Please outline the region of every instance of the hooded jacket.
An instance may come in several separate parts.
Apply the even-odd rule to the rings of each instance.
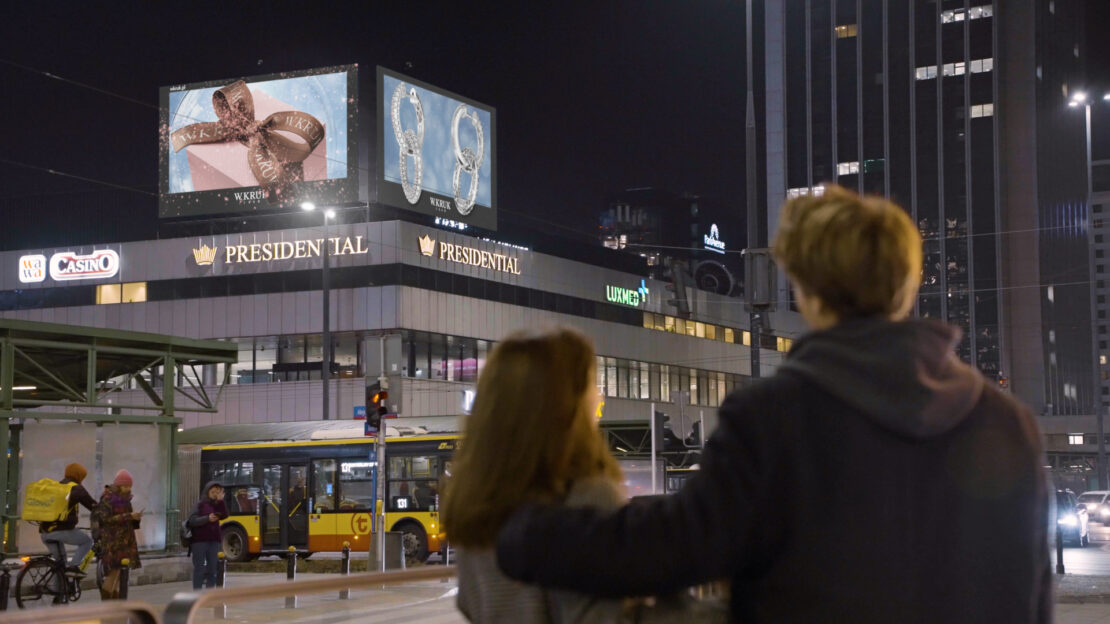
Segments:
[[[208,481],[201,492],[201,496],[187,522],[192,529],[192,542],[220,542],[222,538],[220,520],[226,519],[228,515],[226,504],[224,500],[213,500],[207,495],[211,488],[220,484],[216,481]],[[209,517],[210,514],[216,514],[218,521],[212,522]]]
[[[719,425],[705,447],[700,470],[678,494],[606,515],[597,511],[528,506],[513,515],[498,535],[497,560],[508,576],[525,581],[608,596],[659,594],[715,579],[731,580],[731,620],[741,622],[1051,622],[1051,580],[1047,534],[1048,485],[1041,468],[1042,442],[1031,412],[989,384],[953,354],[960,332],[940,323],[916,320],[893,322],[863,318],[801,337],[775,375],[730,395],[721,407]]]

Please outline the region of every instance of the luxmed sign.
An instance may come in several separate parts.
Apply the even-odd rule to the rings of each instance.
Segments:
[[[639,288],[634,290],[611,285],[606,285],[606,299],[610,302],[633,307],[639,307],[642,303],[646,303],[649,292],[649,290],[646,286],[646,280],[641,280],[641,284]]]

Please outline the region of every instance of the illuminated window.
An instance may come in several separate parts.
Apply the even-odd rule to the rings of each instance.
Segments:
[[[724,330],[724,341],[730,343],[735,343],[735,329],[725,327]]]
[[[842,176],[845,175],[855,174],[859,173],[859,161],[848,162],[838,163],[838,175]]]
[[[745,346],[751,346],[751,335],[749,331],[742,331],[742,344]]]
[[[701,322],[695,322],[695,336],[699,338],[706,338],[706,328],[705,323]]]
[[[1105,355],[1100,355],[1099,358],[1099,362],[1102,366],[1103,365],[1107,364],[1107,356]]]
[[[705,338],[712,340],[717,340],[718,336],[718,329],[715,325],[709,324],[705,324]]]
[[[838,38],[848,38],[857,36],[857,24],[850,24],[848,25],[840,25],[835,28],[836,32]]]
[[[1068,434],[1068,445],[1082,445],[1084,442],[1084,438],[1083,434]]]
[[[97,286],[96,304],[118,304],[121,300],[121,284],[103,284]]]
[[[673,333],[676,331],[675,324],[676,326],[676,321],[675,317],[669,316],[665,316],[664,327],[665,331]]]
[[[685,330],[686,335],[693,337],[697,337],[697,325],[702,324],[692,321],[687,321],[685,325],[686,332]],[[704,337],[704,327],[702,330]]]
[[[781,337],[776,337],[776,347],[777,351],[782,352],[788,352],[792,346],[794,340],[790,339]]]
[[[924,66],[916,68],[915,76],[916,80],[928,80],[936,77],[937,73],[937,65],[931,65],[929,66]]]
[[[813,195],[818,196],[822,195],[824,191],[824,185],[817,185],[813,187],[802,187],[792,188],[787,190],[787,198],[791,199],[803,196]]]
[[[643,327],[647,329],[654,329],[655,325],[654,314],[649,312],[643,312]]]
[[[987,104],[977,105],[973,105],[971,109],[971,117],[976,118],[993,116],[993,106],[992,102]]]
[[[122,303],[141,302],[147,301],[147,282],[135,282],[133,283],[124,283],[122,286]]]
[[[967,10],[959,9],[942,11],[941,16],[941,22],[946,24],[989,17],[993,16],[993,10],[991,5],[980,5],[982,6],[971,7]]]

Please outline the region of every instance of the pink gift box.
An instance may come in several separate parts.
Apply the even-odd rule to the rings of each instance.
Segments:
[[[247,147],[237,141],[190,145],[185,148],[188,159],[194,191],[198,191],[257,186],[259,185],[249,166]],[[325,137],[302,163],[305,180],[322,180],[327,178],[326,143]],[[256,119],[261,121],[273,113],[298,109],[259,91],[252,91]],[[295,141],[302,142],[303,138],[289,133],[277,131]]]

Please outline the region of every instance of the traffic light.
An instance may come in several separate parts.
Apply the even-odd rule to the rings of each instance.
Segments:
[[[389,411],[387,406],[388,392],[382,389],[380,383],[374,383],[366,386],[366,414],[367,420],[365,426],[367,435],[372,435],[377,433],[381,427],[381,422],[385,414]]]
[[[692,315],[686,292],[687,276],[685,262],[668,258],[665,264],[666,269],[665,274],[669,281],[666,285],[666,289],[671,296],[665,303],[676,307],[677,316],[688,318]]]

